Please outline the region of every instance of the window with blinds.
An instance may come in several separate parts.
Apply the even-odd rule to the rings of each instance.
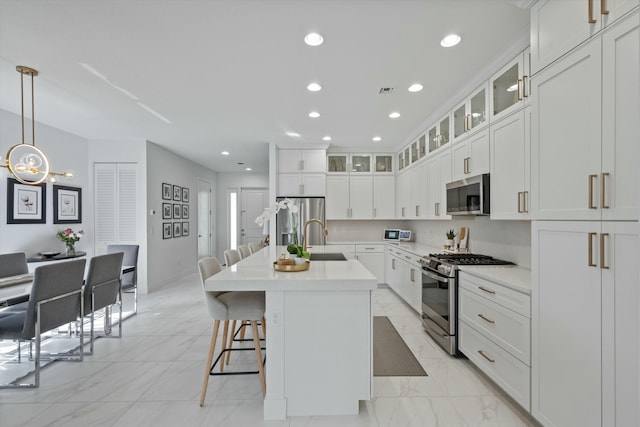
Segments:
[[[105,254],[107,245],[112,244],[137,243],[137,163],[94,163],[94,185],[95,191],[94,195],[95,217],[95,255]]]

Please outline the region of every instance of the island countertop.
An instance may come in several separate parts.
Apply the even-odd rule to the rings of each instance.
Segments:
[[[344,261],[312,261],[308,270],[297,272],[283,272],[274,270],[273,263],[287,249],[283,247],[267,247],[238,262],[206,280],[204,288],[208,291],[226,291],[230,290],[229,281],[233,281],[232,290],[245,291],[251,291],[324,290],[328,291],[351,290],[371,290],[377,288],[377,281],[374,275],[357,260],[351,259]],[[331,247],[314,246],[311,252],[331,252]]]

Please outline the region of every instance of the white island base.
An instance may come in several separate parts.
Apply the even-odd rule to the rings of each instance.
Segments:
[[[372,363],[372,334],[371,291],[378,285],[375,277],[356,260],[338,261],[314,261],[306,272],[274,272],[272,264],[281,250],[264,249],[208,279],[205,286],[207,290],[266,290],[267,339],[266,344],[266,376],[267,392],[264,402],[264,419],[284,419],[288,416],[341,415],[358,414],[360,401],[371,399]]]

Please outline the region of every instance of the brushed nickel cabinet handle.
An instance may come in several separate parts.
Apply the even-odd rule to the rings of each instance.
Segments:
[[[378,215],[377,214],[376,208],[373,208],[373,216],[374,218]]]
[[[304,193],[304,184],[300,184],[299,187],[299,192],[302,196]]]
[[[528,191],[524,191],[523,194],[523,199],[524,213],[529,213],[528,208]]]
[[[404,217],[405,215],[405,207],[402,207],[401,210],[401,216]]]
[[[609,10],[607,10],[606,5],[606,0],[601,0],[601,14],[603,15],[607,15],[609,14]]]
[[[589,200],[588,205],[589,209],[595,209],[598,207],[593,204],[593,183],[595,178],[596,180],[598,176],[596,174],[592,174],[590,175],[589,176],[589,189],[588,194]]]
[[[522,82],[523,80],[523,97],[526,98],[529,96],[527,92],[527,81],[528,77],[527,75],[523,75]]]
[[[478,314],[478,318],[479,317],[484,320],[488,322],[488,323],[495,324],[495,321],[490,319],[486,317],[482,314]]]
[[[392,269],[395,270],[396,268],[395,263],[396,259],[394,257],[392,260]]]
[[[522,100],[523,98],[523,93],[522,84],[523,80],[522,79],[518,79],[517,81],[518,97],[518,101]]]
[[[482,286],[480,286],[477,288],[487,293],[492,294],[496,294],[496,292],[494,290],[488,289]]]
[[[419,205],[416,205],[415,208],[415,216],[418,217],[419,215]]]
[[[601,173],[601,208],[606,209],[608,209],[610,206],[606,204],[605,199],[606,199],[605,194],[606,183],[606,179],[610,174],[607,172],[603,173]]]
[[[596,267],[598,265],[594,263],[593,262],[593,244],[592,246],[593,241],[593,237],[594,237],[598,234],[594,232],[589,232],[588,235],[588,266],[592,267]]]
[[[523,211],[521,207],[521,202],[522,192],[518,192],[517,195],[518,213],[522,213]]]
[[[603,269],[609,269],[609,266],[605,264],[605,239],[610,235],[607,233],[601,233],[600,238],[600,268]]]
[[[303,171],[304,171],[305,166],[304,164],[304,160],[300,160],[300,170]]]
[[[588,4],[588,23],[593,24],[597,23],[596,22],[596,21],[593,17],[593,0],[587,0]]]
[[[495,363],[495,360],[486,355],[482,350],[478,350],[478,353],[482,356],[487,360],[492,363]]]
[[[415,270],[413,269],[411,269],[410,278],[411,282],[415,282],[415,280],[414,276]]]

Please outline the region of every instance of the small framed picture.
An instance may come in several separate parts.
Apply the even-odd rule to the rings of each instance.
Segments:
[[[172,219],[172,204],[170,203],[163,203],[162,206],[162,218],[165,219]]]
[[[181,217],[182,209],[180,204],[173,204],[173,219],[181,219]]]
[[[172,185],[167,183],[162,183],[162,199],[165,200],[172,200]]]
[[[12,178],[8,178],[7,189],[7,224],[27,224],[46,223],[46,184],[28,185],[22,184]]]
[[[182,236],[189,236],[189,222],[182,222]]]
[[[189,202],[189,188],[183,187],[182,190],[182,202],[187,203]]]
[[[172,223],[168,222],[170,223],[163,223],[163,239],[168,239],[172,238]]]
[[[183,205],[182,206],[182,219],[189,219],[189,205],[185,204]]]
[[[182,229],[181,224],[180,222],[177,222],[173,223],[173,237],[181,237],[181,231]]]
[[[81,210],[82,198],[81,188],[57,185],[53,185],[53,190],[54,224],[63,224],[82,223],[82,214]]]
[[[180,186],[174,185],[173,186],[173,200],[176,201],[181,201],[182,199],[182,189]]]

